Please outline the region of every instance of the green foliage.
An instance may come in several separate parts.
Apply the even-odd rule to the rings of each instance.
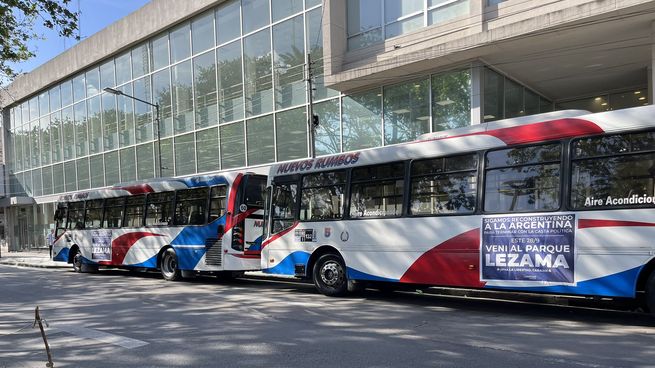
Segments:
[[[35,55],[28,45],[29,40],[42,37],[34,31],[34,25],[38,20],[46,27],[57,31],[60,37],[72,37],[79,40],[75,33],[78,28],[79,13],[70,11],[67,7],[71,0],[0,0],[0,72],[5,78],[15,78],[16,72],[9,63],[17,63],[27,60]]]

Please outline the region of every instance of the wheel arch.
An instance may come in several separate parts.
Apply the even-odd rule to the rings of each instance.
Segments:
[[[172,245],[168,244],[169,245],[162,246],[157,255],[157,259],[156,264],[157,269],[160,269],[161,267],[161,262],[164,252],[165,252],[169,249],[173,249],[175,251],[174,247]]]
[[[322,256],[326,254],[334,254],[341,258],[343,262],[344,266],[346,266],[345,259],[339,250],[337,250],[334,246],[330,245],[322,245],[313,251],[307,263],[307,268],[305,274],[305,278],[311,278],[313,271],[314,266],[317,260]]]
[[[639,274],[636,285],[636,292],[644,292],[646,289],[646,284],[649,277],[651,273],[655,272],[655,257],[652,257],[642,268]]]
[[[73,263],[73,259],[75,255],[80,249],[80,247],[76,244],[75,244],[71,246],[68,255],[67,264],[71,264]]]

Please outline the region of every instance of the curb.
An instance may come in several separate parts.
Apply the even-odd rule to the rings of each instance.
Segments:
[[[40,268],[47,268],[51,269],[62,268],[68,268],[71,266],[67,265],[57,265],[37,264],[20,261],[0,261],[0,265],[12,266],[19,267]]]

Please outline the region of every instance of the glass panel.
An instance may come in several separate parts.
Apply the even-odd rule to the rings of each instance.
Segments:
[[[68,192],[77,190],[77,186],[76,169],[75,161],[69,161],[64,163],[65,179],[65,191]]]
[[[73,109],[74,117],[75,138],[76,148],[76,153],[77,157],[85,156],[88,152],[88,129],[86,109],[86,102],[80,102],[75,104]]]
[[[61,162],[63,153],[62,150],[62,137],[61,133],[62,129],[61,112],[50,115],[50,133],[52,145],[52,162]],[[17,143],[22,143],[22,139],[18,138]],[[20,159],[17,164],[22,165],[22,161]],[[19,147],[17,145],[17,151],[19,151]],[[20,157],[23,157],[22,152]],[[21,148],[22,150],[22,144],[20,144]]]
[[[95,156],[91,156],[89,160],[90,166],[90,183],[92,188],[97,188],[105,186],[104,176],[103,155],[97,155]]]
[[[168,39],[168,35],[169,34],[165,33],[160,36],[152,40],[150,45],[151,55],[150,59],[153,66],[153,71],[169,65]]]
[[[332,186],[304,189],[302,190],[300,212],[300,220],[325,220],[340,219],[342,216],[344,193],[344,185],[336,185]]]
[[[404,162],[396,162],[396,163],[374,166],[355,168],[352,173],[352,181],[362,181],[379,180],[393,178],[402,178],[404,175]]]
[[[492,121],[504,118],[504,77],[489,69],[485,68],[484,71],[484,122]]]
[[[32,171],[33,185],[32,195],[35,197],[43,195],[43,190],[41,174],[41,169],[37,169]]]
[[[190,131],[194,128],[193,117],[193,104],[192,81],[192,69],[191,61],[186,61],[172,67],[172,78],[173,88],[172,92],[173,104],[173,112],[174,130],[176,134]]]
[[[153,139],[153,129],[154,125],[152,119],[152,107],[144,103],[134,101],[135,119],[135,137],[136,143],[140,143],[149,141]],[[149,76],[133,81],[134,92],[134,96],[143,100],[148,101],[152,101],[152,94],[150,80]]]
[[[223,126],[220,129],[220,141],[221,163],[221,168],[226,169],[245,166],[245,142],[243,121]]]
[[[390,38],[405,34],[420,28],[423,27],[424,21],[423,13],[419,15],[388,24],[385,28],[385,37]]]
[[[30,140],[30,148],[31,152],[30,153],[32,161],[32,167],[35,168],[41,165],[40,160],[40,153],[39,149],[40,145],[40,125],[38,120],[31,123]]]
[[[49,101],[50,111],[55,111],[61,108],[61,100],[60,85],[57,85],[49,90]]]
[[[174,162],[173,141],[172,137],[161,141],[161,173],[162,177],[170,177],[174,176]],[[156,161],[155,165],[158,163]]]
[[[337,91],[325,87],[324,78],[323,42],[322,35],[322,8],[317,8],[308,12],[307,12],[305,17],[306,23],[306,43],[310,53],[313,65],[314,85],[314,101],[340,95]]]
[[[440,24],[458,18],[468,15],[470,12],[470,0],[461,0],[433,9],[428,12],[428,25]],[[439,3],[447,2],[449,1],[438,0],[436,1],[430,1],[429,7]]]
[[[53,169],[53,182],[54,184],[53,193],[61,193],[65,192],[64,177],[64,165],[62,164],[52,165]]]
[[[50,128],[49,130],[50,116],[45,116],[40,119],[39,124],[40,138],[41,136],[40,143],[41,145],[39,150],[41,155],[40,159],[41,165],[45,165],[50,164],[51,147],[50,140]]]
[[[73,100],[73,85],[71,80],[64,82],[61,85],[61,106],[66,106],[72,104]]]
[[[126,198],[125,215],[125,221],[123,224],[124,227],[139,227],[143,226],[145,210],[145,205],[146,195],[137,195],[135,196],[129,196]]]
[[[240,36],[240,1],[230,1],[219,7],[216,11],[217,44],[222,44]]]
[[[545,145],[507,149],[489,152],[486,158],[486,164],[488,168],[497,167],[521,165],[556,161],[560,161],[561,149],[560,144],[551,144]]]
[[[44,116],[49,114],[50,113],[49,100],[48,92],[46,91],[38,96],[39,106],[39,116]]]
[[[194,137],[194,133],[183,135],[175,138],[175,169],[176,175],[186,175],[196,173],[196,167]]]
[[[519,116],[523,116],[525,113],[523,103],[523,96],[524,88],[517,83],[506,78],[505,83],[505,117],[510,118]]]
[[[307,9],[312,7],[315,6],[320,5],[322,4],[322,0],[306,0],[305,3],[307,5],[305,5]]]
[[[366,183],[364,184],[353,184],[351,190],[351,203],[350,214],[351,218],[400,216],[402,213],[403,191],[404,181],[402,180],[390,180]]]
[[[209,192],[209,188],[203,188],[180,190],[176,191],[176,205],[174,217],[174,225],[201,225],[207,223],[207,200]]]
[[[134,144],[135,127],[134,110],[134,103],[144,104],[143,103],[136,101],[131,98],[120,95],[117,98],[117,112],[119,137],[119,143],[121,147]],[[133,95],[132,87],[132,83],[128,83],[118,88],[119,90],[128,95]]]
[[[248,156],[248,165],[254,165],[275,162],[274,129],[274,120],[273,115],[268,115],[266,116],[246,121]]]
[[[572,182],[571,205],[575,208],[622,207],[634,207],[653,206],[655,202],[655,177],[652,172],[655,165],[655,153],[650,153],[634,155],[624,155],[616,157],[590,159],[574,161],[572,167]]]
[[[211,188],[211,194],[209,214],[209,221],[212,222],[220,217],[224,215],[226,208],[226,197],[227,193],[226,186],[221,185]]]
[[[524,100],[525,106],[525,115],[539,114],[540,96],[533,92],[525,88],[525,102]]]
[[[314,114],[319,117],[319,125],[315,131],[315,152],[317,156],[322,155],[337,153],[341,151],[340,119],[339,112],[339,99],[334,99],[332,100],[319,103],[314,106]]]
[[[475,211],[477,183],[477,172],[471,172],[469,173],[454,173],[423,177],[412,180],[410,207],[410,213],[417,215],[468,213]]]
[[[85,228],[98,228],[102,225],[103,210],[103,206],[105,200],[101,199],[86,201]]]
[[[381,27],[382,2],[378,0],[347,0],[347,21],[348,35],[351,36],[376,28]]]
[[[196,141],[197,163],[199,173],[214,171],[220,169],[219,156],[219,152],[218,128],[212,128],[209,129],[196,132]]]
[[[136,172],[135,151],[134,147],[124,149],[120,150],[120,173],[122,182],[128,182],[136,180]]]
[[[124,209],[125,197],[120,197],[118,198],[109,198],[105,200],[104,211],[103,228],[118,228],[122,226],[123,214]]]
[[[385,22],[387,23],[392,22],[402,17],[404,17],[414,13],[423,11],[424,4],[424,0],[405,0],[401,1],[393,0],[384,0],[384,6]]]
[[[439,131],[467,126],[470,124],[471,112],[471,75],[470,70],[466,70],[436,75],[432,76],[432,97],[433,131]]]
[[[197,129],[218,124],[218,118],[217,99],[216,64],[214,51],[210,51],[193,59],[194,84],[193,84],[195,100],[195,124]]]
[[[81,100],[85,98],[86,97],[86,93],[85,78],[84,73],[73,78],[72,83],[72,89],[74,100],[76,102]],[[63,104],[66,105],[68,104]]]
[[[102,152],[103,148],[102,141],[101,109],[100,106],[100,96],[96,96],[87,100],[87,107],[89,130],[89,152],[92,154]]]
[[[540,113],[549,112],[553,111],[553,106],[552,102],[542,97],[540,99]]]
[[[298,185],[289,183],[290,184],[278,184],[273,187],[271,212],[272,210],[272,233],[277,233],[292,226],[294,222],[294,218],[297,210],[297,195]]]
[[[120,85],[132,79],[131,73],[130,54],[126,53],[115,59],[116,77],[116,85]]]
[[[382,132],[381,127],[381,91],[378,89],[366,92],[349,96],[344,96],[342,101],[343,105],[342,111],[343,127],[344,151],[349,151],[374,147],[381,145]]]
[[[305,57],[304,44],[304,28],[303,17],[301,15],[274,26],[273,29],[273,40],[275,77],[275,99],[277,108],[284,108],[305,103],[307,93],[304,78]]]
[[[62,110],[62,128],[63,142],[63,159],[67,160],[75,158],[75,134],[73,116],[73,107],[69,107]]]
[[[152,193],[147,196],[146,222],[146,226],[168,225],[172,224],[173,207],[172,205],[174,194],[173,192],[163,192],[161,193]]]
[[[490,170],[486,171],[485,188],[485,210],[493,212],[535,211],[552,210],[559,208],[559,188],[560,166],[558,162],[557,164],[535,165]]]
[[[307,121],[305,107],[295,109],[282,112],[276,114],[276,131],[277,161],[283,161],[307,157]]]
[[[39,118],[39,110],[38,97],[34,97],[28,101],[29,109],[29,121],[34,120]]]
[[[382,30],[381,28],[377,28],[354,36],[349,37],[347,41],[348,43],[348,50],[354,50],[364,48],[380,42],[383,40]]]
[[[107,87],[114,87],[116,84],[115,72],[114,67],[114,62],[115,61],[111,60],[101,65],[100,66],[100,91]]]
[[[87,189],[90,187],[89,170],[89,158],[83,158],[76,161],[77,173],[78,190]]]
[[[214,37],[214,16],[213,12],[208,12],[194,19],[191,24],[193,54],[197,54],[214,46],[215,42]]]
[[[243,32],[248,33],[264,26],[268,25],[270,21],[270,17],[268,0],[242,0],[243,20]]]
[[[154,98],[156,103],[160,105],[160,131],[161,137],[166,137],[171,135],[173,131],[172,104],[171,99],[171,90],[170,71],[168,68],[153,74],[152,78]]]
[[[217,49],[218,64],[218,95],[220,106],[219,110],[221,123],[242,119],[244,114],[242,61],[241,52],[241,42],[237,41]]]
[[[137,78],[146,74],[150,71],[149,65],[149,61],[148,44],[143,44],[131,50],[131,54],[132,70],[133,78]]]
[[[101,95],[102,99],[102,118],[104,149],[106,151],[118,148],[119,144],[118,137],[118,126],[116,110],[116,97],[118,96],[108,93],[104,93]]]
[[[136,147],[137,166],[137,180],[149,179],[155,177],[155,172],[154,168],[155,162],[154,155],[153,144],[148,144],[140,145]]]
[[[170,32],[171,63],[173,64],[186,58],[190,56],[191,52],[190,37],[190,28],[189,24],[184,24]]]
[[[247,116],[257,115],[272,111],[273,107],[272,84],[271,46],[270,33],[269,28],[244,38],[244,65],[246,89],[245,97],[246,99],[246,110]]]
[[[48,166],[43,168],[42,172],[43,180],[43,194],[45,195],[49,195],[53,194],[53,186],[52,167]]]
[[[430,117],[429,106],[429,80],[426,79],[388,87],[384,87],[384,113],[385,135],[385,144],[391,144],[404,142],[414,140],[420,135],[429,132],[429,121]]]
[[[271,0],[272,14],[273,22],[277,21],[302,11],[303,9],[303,0]]]
[[[116,184],[120,182],[119,159],[118,151],[114,151],[104,155],[106,185],[110,186]]]
[[[86,92],[87,96],[92,96],[101,93],[100,82],[99,68],[93,68],[85,73],[86,87]]]

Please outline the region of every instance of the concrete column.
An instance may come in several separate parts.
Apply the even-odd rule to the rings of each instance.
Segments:
[[[325,0],[323,4],[323,21],[322,21],[324,56],[324,67],[327,84],[330,84],[330,76],[341,71],[343,60],[347,51],[347,17],[346,2],[342,0]]]

